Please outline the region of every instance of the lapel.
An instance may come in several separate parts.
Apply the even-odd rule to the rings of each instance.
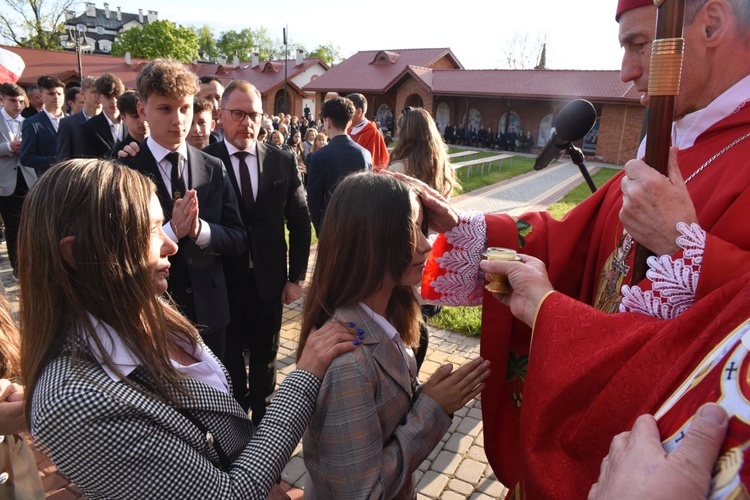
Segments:
[[[211,175],[210,168],[206,163],[201,151],[188,145],[187,150],[188,161],[187,170],[189,172],[188,185],[188,189],[196,189],[199,207],[209,207],[208,203],[209,189],[198,189],[199,187],[204,186],[208,187],[211,180]]]
[[[258,184],[257,195],[255,199],[255,204],[262,200],[263,196],[270,188],[270,184],[272,181],[271,165],[265,165],[268,154],[268,148],[265,144],[257,143],[257,148],[256,146],[258,165]]]
[[[42,110],[37,113],[39,115],[39,119],[38,123],[48,131],[53,137],[57,137],[57,133],[48,116],[47,113]]]
[[[228,176],[238,202],[238,206],[243,223],[247,226],[249,223],[250,214],[248,214],[242,201],[242,194],[240,188],[239,181],[236,176],[230,156],[224,140],[221,141],[207,147],[208,151],[204,150],[208,154],[216,157],[220,159],[225,167]]]
[[[0,138],[2,138],[4,142],[11,142],[11,131],[9,126],[2,115],[0,115]]]
[[[405,363],[403,356],[395,341],[390,339],[385,332],[359,305],[345,308],[339,308],[336,312],[335,319],[346,322],[350,321],[356,323],[358,328],[364,329],[365,334],[362,345],[367,347],[372,353],[373,358],[390,377],[411,397],[412,393],[412,378],[408,367]]]
[[[139,154],[135,158],[134,165],[138,171],[146,175],[150,176],[157,186],[157,196],[161,204],[166,219],[171,218],[172,201],[168,190],[164,183],[158,164],[155,158],[149,148],[146,139],[139,144],[140,150]]]

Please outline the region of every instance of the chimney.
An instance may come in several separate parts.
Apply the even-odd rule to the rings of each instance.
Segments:
[[[255,52],[252,56],[252,68],[255,68],[259,66],[259,53]]]
[[[67,21],[72,19],[76,17],[75,15],[75,11],[73,10],[66,10],[65,13],[65,20]]]
[[[138,13],[139,18],[139,22],[142,24],[144,23],[143,15],[143,11],[142,9],[138,9],[139,15]]]
[[[233,68],[239,68],[240,64],[240,61],[237,53],[235,51],[234,57],[233,55],[233,60],[232,64]]]
[[[117,19],[118,21],[122,21],[122,15],[121,8],[119,5],[117,8]]]
[[[303,64],[304,60],[304,53],[302,49],[297,49],[296,60],[296,65],[298,66]]]
[[[85,7],[86,5],[86,16],[91,17],[96,17],[96,9],[95,4],[90,2],[86,2]]]
[[[225,55],[221,54],[218,59],[219,64],[223,66],[224,65],[226,65],[227,61],[227,59]]]
[[[125,59],[125,63],[129,65],[131,64],[131,54],[128,50],[125,54],[124,59]]]
[[[158,20],[158,13],[159,12],[150,10],[148,11],[147,22],[150,23],[154,22]]]
[[[103,5],[104,5],[105,15],[106,19],[110,19],[110,13],[109,4],[105,2]]]

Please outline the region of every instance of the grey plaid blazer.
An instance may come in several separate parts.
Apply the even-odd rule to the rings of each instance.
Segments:
[[[340,355],[333,361],[325,375],[317,400],[317,406],[303,439],[304,459],[309,475],[304,498],[335,499],[393,498],[406,499],[416,497],[413,473],[439,442],[451,424],[452,418],[430,397],[421,394],[412,405],[411,377],[398,347],[364,310],[357,306],[337,310],[333,317],[344,322],[354,322],[366,332],[360,348]]]
[[[115,498],[138,499],[243,498],[264,499],[293,452],[312,413],[320,381],[312,374],[299,370],[292,372],[281,386],[260,427],[254,431],[251,422],[233,397],[193,379],[185,379],[186,386],[192,397],[185,397],[175,390],[172,395],[182,409],[203,424],[220,444],[232,464],[228,471],[222,469],[215,448],[207,444],[207,436],[181,412],[169,405],[110,378],[92,357],[72,362],[69,352],[64,352],[46,367],[34,391],[31,413],[31,429],[36,442],[62,472],[79,486],[87,498]],[[141,366],[128,377],[145,388],[153,386]]]

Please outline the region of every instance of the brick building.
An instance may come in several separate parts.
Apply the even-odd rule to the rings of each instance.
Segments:
[[[448,124],[490,128],[493,132],[510,130],[530,130],[538,147],[543,146],[550,134],[556,113],[571,99],[582,98],[592,101],[597,111],[597,122],[592,131],[580,144],[588,155],[607,162],[622,163],[636,156],[645,112],[639,102],[639,96],[630,85],[622,82],[617,71],[552,70],[466,70],[448,48],[360,51],[305,86],[303,90],[315,92],[317,102],[323,102],[329,94],[345,95],[352,92],[360,92],[368,98],[368,117],[379,121],[386,128],[405,106],[420,106],[432,113],[442,132]]]

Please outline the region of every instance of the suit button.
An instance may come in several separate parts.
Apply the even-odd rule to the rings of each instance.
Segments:
[[[191,264],[193,263],[193,259],[192,258],[188,258],[187,260],[187,264]]]
[[[8,481],[9,477],[9,474],[6,472],[4,472],[0,474],[0,485],[4,484]]]
[[[188,287],[186,290],[186,293],[191,294],[192,292],[192,288]]]

